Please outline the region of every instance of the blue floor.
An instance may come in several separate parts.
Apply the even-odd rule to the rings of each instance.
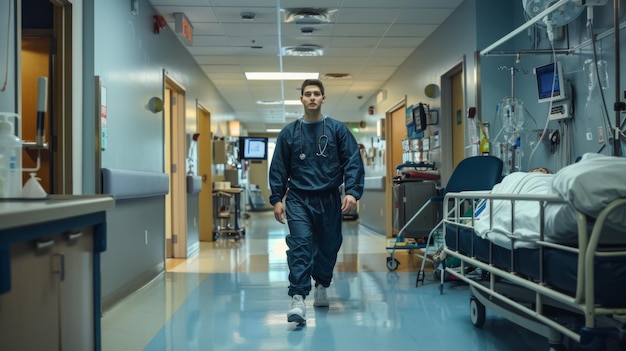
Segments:
[[[443,295],[439,295],[438,284],[430,283],[415,289],[413,273],[346,273],[337,275],[334,286],[328,290],[331,303],[330,308],[313,308],[311,302],[307,301],[307,324],[302,326],[286,322],[287,301],[285,283],[268,283],[266,274],[213,274],[208,276],[189,296],[145,348],[149,351],[172,350],[410,350],[501,350],[522,351],[547,349],[547,340],[490,314],[482,330],[476,328],[470,323],[469,314],[468,291],[465,286],[447,286]]]
[[[428,272],[425,284],[415,288],[416,268],[422,260],[397,254],[401,266],[393,273],[386,269],[386,238],[361,228],[357,222],[346,223],[344,229],[344,244],[340,253],[333,282],[328,291],[330,308],[312,308],[312,296],[307,300],[306,325],[287,322],[286,314],[290,305],[284,242],[285,228],[273,221],[271,214],[253,217],[247,222],[247,237],[239,242],[203,243],[200,254],[161,275],[147,286],[107,312],[103,318],[103,351],[226,350],[319,350],[323,351],[378,350],[455,350],[472,351],[505,350],[509,351],[548,350],[547,339],[518,326],[488,311],[485,326],[480,330],[471,324],[469,314],[469,291],[466,285],[447,282],[442,296],[439,292],[439,283],[433,280],[433,274]]]

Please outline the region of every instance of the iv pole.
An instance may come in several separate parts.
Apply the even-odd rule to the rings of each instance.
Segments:
[[[525,73],[527,71],[513,67],[502,66],[497,69],[500,70],[506,70],[510,71],[511,81],[511,110],[503,111],[503,109],[499,109],[501,113],[507,114],[508,119],[507,123],[512,127],[513,143],[509,142],[510,139],[508,137],[505,126],[503,125],[505,132],[505,137],[507,144],[505,150],[507,159],[509,151],[511,152],[510,163],[511,161],[511,171],[515,170],[517,166],[522,166],[516,164],[516,149],[522,147],[517,145],[517,124],[510,120],[517,113],[515,109],[519,107],[515,98],[515,72],[520,72]]]

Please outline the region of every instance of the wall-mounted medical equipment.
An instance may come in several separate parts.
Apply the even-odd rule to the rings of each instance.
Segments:
[[[538,96],[538,103],[551,102],[549,117],[550,120],[558,120],[572,117],[571,116],[570,95],[571,97],[569,83],[564,77],[561,64],[557,61],[549,64],[534,68],[534,73],[536,77]]]

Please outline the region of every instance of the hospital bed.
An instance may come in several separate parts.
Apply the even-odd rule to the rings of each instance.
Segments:
[[[566,167],[554,175],[518,172],[507,176],[489,192],[466,192],[448,193],[444,201],[444,225],[444,255],[460,260],[460,267],[447,267],[444,260],[439,268],[468,284],[473,295],[470,299],[470,318],[475,327],[483,327],[486,307],[522,326],[548,337],[550,350],[566,350],[569,342],[582,350],[626,349],[626,175],[626,159],[586,153],[580,162]],[[440,276],[442,294],[444,273]]]

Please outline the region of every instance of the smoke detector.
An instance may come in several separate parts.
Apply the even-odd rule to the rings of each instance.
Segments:
[[[312,27],[302,27],[300,30],[303,35],[311,35],[316,30]]]
[[[240,17],[241,15],[242,20],[247,21],[252,21],[255,19],[256,15],[254,12],[241,12]]]
[[[293,8],[291,9],[286,9],[285,12],[284,22],[288,23],[292,23],[308,25],[327,23],[331,23],[330,17],[330,13],[335,11],[329,11],[328,9],[318,8]]]
[[[323,56],[323,50],[321,46],[315,45],[302,45],[298,46],[284,47],[283,50],[283,56],[296,56],[304,57]]]

